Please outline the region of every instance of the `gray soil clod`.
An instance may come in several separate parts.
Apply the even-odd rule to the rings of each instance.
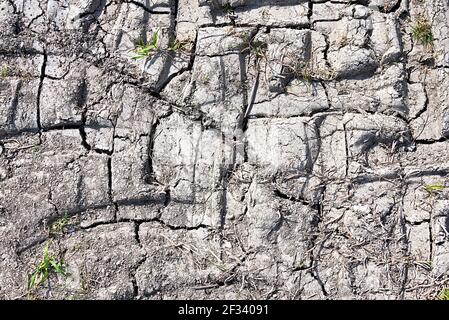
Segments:
[[[449,284],[449,156],[449,19],[448,1],[388,0],[345,1],[299,0],[0,0],[0,298],[77,299],[433,299]],[[46,244],[53,258],[64,265],[66,275],[51,272],[47,281],[28,291],[28,279],[40,262]],[[135,59],[137,46],[151,43],[157,33],[157,45],[147,56]]]

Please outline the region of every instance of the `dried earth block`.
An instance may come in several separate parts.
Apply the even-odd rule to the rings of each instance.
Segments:
[[[449,284],[449,60],[449,5],[447,0],[352,0],[0,0],[0,299],[435,299]],[[38,265],[49,260],[47,279]]]

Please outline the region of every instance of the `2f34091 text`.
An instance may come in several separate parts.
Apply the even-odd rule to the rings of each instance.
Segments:
[[[207,318],[213,315],[234,316],[241,315],[268,315],[269,311],[269,306],[260,304],[223,304],[220,306],[200,306],[196,305],[194,306],[186,304],[187,305],[179,307],[178,312],[179,315],[190,315],[203,316]]]

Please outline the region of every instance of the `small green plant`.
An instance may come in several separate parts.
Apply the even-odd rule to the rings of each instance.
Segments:
[[[268,46],[265,42],[258,40],[255,39],[251,37],[247,34],[243,34],[243,35],[239,37],[243,40],[243,43],[236,46],[236,49],[240,49],[240,53],[248,52],[251,54],[255,55],[256,58],[262,58],[266,56],[266,51],[267,53]]]
[[[438,295],[438,299],[441,300],[449,300],[449,289],[447,288],[443,288]]]
[[[10,72],[10,67],[7,65],[3,65],[0,71],[0,74],[2,78],[4,78],[8,76],[9,76]]]
[[[431,45],[433,41],[432,27],[431,25],[426,18],[420,17],[417,20],[416,24],[412,27],[412,35],[415,40],[416,41],[425,46]]]
[[[43,256],[42,260],[36,268],[29,278],[28,283],[28,290],[31,290],[37,287],[46,281],[47,281],[51,273],[52,272],[66,276],[67,274],[63,261],[58,259],[49,253],[49,242],[47,242],[44,247],[43,252]]]
[[[305,82],[310,83],[312,82],[313,78],[313,74],[311,68],[307,67],[305,67],[300,73],[300,77],[302,77]]]
[[[131,59],[135,60],[152,56],[159,48],[159,35],[158,31],[157,31],[152,34],[152,35],[150,43],[146,43],[142,40],[139,42],[135,51],[136,55]]]
[[[168,49],[162,50],[159,45],[159,32],[157,31],[152,34],[150,42],[146,43],[142,40],[139,41],[136,48],[134,52],[136,55],[131,58],[134,60],[151,57],[156,53],[160,53],[177,52],[184,51],[187,43],[180,41],[176,40],[169,45]]]
[[[176,40],[170,45],[168,50],[173,52],[177,52],[185,50],[185,47],[186,43]]]
[[[427,192],[431,194],[437,193],[445,189],[447,187],[443,185],[436,184],[434,185],[427,185],[424,187]]]
[[[52,224],[50,227],[50,234],[59,234],[63,232],[65,228],[71,224],[72,222],[72,220],[66,212],[64,215],[64,216],[52,223]]]
[[[293,64],[289,64],[283,63],[284,71],[287,74],[299,79],[301,79],[307,83],[311,83],[312,82],[314,78],[314,74],[312,68],[308,62],[304,62],[300,61],[298,62]]]
[[[201,80],[202,84],[205,84],[206,85],[210,83],[210,76],[208,74],[204,74],[203,76],[202,74]]]
[[[287,75],[300,80],[307,84],[311,84],[315,80],[332,80],[336,78],[336,74],[334,70],[330,69],[320,69],[314,67],[311,61],[297,61],[292,63],[288,63],[280,61],[283,67],[283,72]],[[295,57],[289,59],[294,61]]]
[[[250,49],[256,56],[260,58],[265,57],[266,53],[268,47],[267,44],[261,41],[254,40],[250,42]]]

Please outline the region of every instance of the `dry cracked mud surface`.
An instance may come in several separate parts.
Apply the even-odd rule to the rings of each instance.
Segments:
[[[433,299],[446,285],[449,273],[449,142],[449,5],[447,0],[332,0],[0,0],[0,298],[82,299]],[[30,277],[40,262],[47,245],[52,256],[64,265],[66,275],[50,272],[49,279],[29,290]],[[424,19],[431,25],[432,43],[424,43],[414,36],[414,26]],[[157,46],[148,56],[135,59],[137,47],[157,39]]]

